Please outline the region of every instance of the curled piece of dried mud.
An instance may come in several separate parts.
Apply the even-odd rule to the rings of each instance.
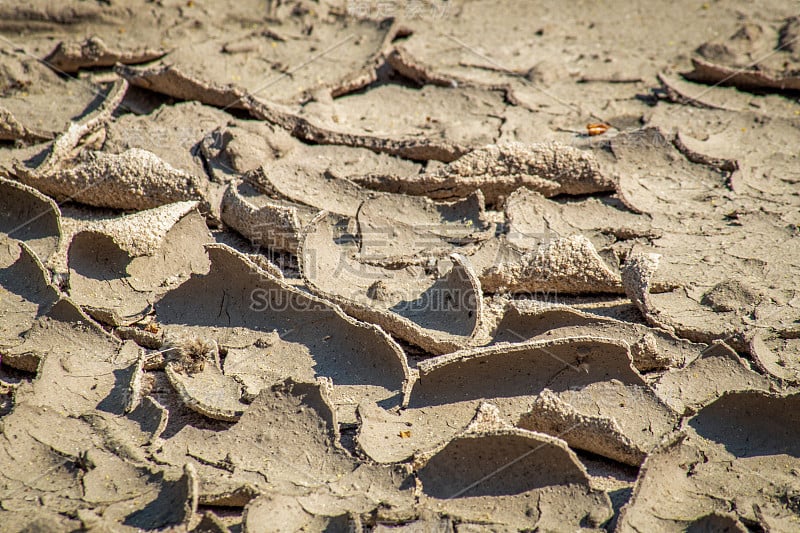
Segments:
[[[733,523],[739,530],[743,522],[766,530],[789,531],[797,528],[799,519],[792,502],[800,486],[795,473],[800,469],[799,428],[800,400],[797,395],[779,396],[756,391],[727,393],[689,419],[683,432],[652,453],[645,462],[630,501],[623,511],[619,521],[619,531],[684,531],[693,524],[719,525]],[[713,515],[728,516],[727,521]]]
[[[687,79],[711,85],[733,86],[745,91],[771,91],[784,92],[800,90],[800,77],[793,71],[780,72],[757,65],[750,65],[751,68],[741,68],[718,64],[696,56],[692,61],[693,71],[683,74]]]
[[[732,173],[739,170],[739,164],[737,160],[721,158],[710,156],[693,149],[692,145],[697,142],[690,137],[677,132],[673,141],[675,148],[679,151],[691,162],[714,168],[721,172]]]
[[[28,360],[37,361],[37,377],[30,386],[17,391],[17,400],[55,408],[59,412],[77,416],[90,412],[95,408],[115,414],[121,414],[130,410],[137,401],[134,380],[140,371],[138,348],[132,343],[125,346],[104,330],[67,299],[61,299],[45,314],[37,319],[36,324],[26,333],[25,340],[5,356],[11,359],[25,355]]]
[[[708,84],[734,86],[741,90],[757,92],[784,92],[800,89],[800,78],[796,70],[791,68],[792,62],[797,60],[798,52],[797,42],[800,37],[800,23],[797,15],[784,20],[780,28],[765,27],[752,23],[745,23],[731,36],[725,41],[704,43],[696,50],[698,57],[692,58],[693,70],[683,75],[688,79]]]
[[[247,183],[243,182],[234,182],[227,187],[223,196],[221,208],[221,217],[223,222],[257,245],[266,247],[272,250],[283,251],[296,254],[298,250],[298,242],[301,231],[301,224],[298,215],[298,207],[282,204],[260,193]]]
[[[626,260],[621,269],[621,277],[625,292],[648,322],[653,326],[674,332],[674,328],[666,324],[658,317],[658,313],[650,301],[650,288],[652,279],[659,266],[661,258],[659,254],[651,253],[647,254],[641,253],[632,253]]]
[[[427,139],[399,138],[340,132],[318,124],[278,106],[261,101],[239,88],[231,86],[222,86],[196,79],[181,72],[176,66],[161,66],[136,68],[119,65],[116,70],[123,77],[134,85],[184,100],[194,100],[210,105],[227,109],[241,109],[249,112],[253,117],[281,127],[300,139],[310,143],[330,145],[340,145],[365,148],[378,153],[385,153],[413,160],[429,160],[452,161],[467,152],[466,148],[451,142]]]
[[[7,246],[8,239],[14,239],[25,242],[28,247],[33,250],[42,262],[46,262],[58,247],[61,239],[61,213],[59,207],[53,200],[34,189],[23,184],[0,177],[0,241],[2,246]],[[0,264],[6,266],[5,254],[0,254]]]
[[[290,377],[309,381],[321,376],[334,380],[333,396],[340,418],[347,421],[355,420],[354,412],[357,402],[366,399],[401,405],[408,385],[409,371],[405,355],[398,345],[376,326],[359,322],[346,315],[336,306],[299,290],[258,267],[245,256],[224,245],[212,244],[205,247],[212,266],[207,274],[194,276],[162,297],[155,306],[158,323],[166,334],[179,337],[189,335],[216,341],[228,354],[224,366],[225,374],[244,380],[256,395],[261,388]]]
[[[310,514],[303,506],[300,498],[294,495],[275,493],[262,495],[250,502],[245,509],[242,520],[244,526],[243,531],[247,533],[287,533],[299,531],[321,533],[328,531],[349,531],[351,526],[351,518],[347,512],[337,516]]]
[[[492,344],[507,342],[518,342],[527,340],[596,335],[600,337],[612,339],[630,344],[633,363],[638,370],[643,372],[681,367],[700,356],[708,345],[694,343],[681,339],[666,331],[659,329],[589,313],[566,306],[537,307],[517,301],[508,304],[492,338]]]
[[[494,225],[486,221],[485,200],[479,191],[457,202],[435,202],[427,198],[375,192],[363,189],[345,177],[354,173],[375,172],[411,174],[418,172],[417,166],[382,154],[375,154],[362,149],[312,146],[294,149],[290,155],[248,173],[244,180],[272,198],[259,198],[251,189],[239,187],[238,191],[257,203],[272,204],[290,201],[304,227],[321,210],[357,219],[362,237],[362,254],[372,260],[397,261],[417,259],[430,248],[438,248],[441,255],[446,256],[454,245],[464,245],[489,238],[494,232]],[[252,228],[247,230],[246,236],[256,233]]]
[[[434,353],[447,353],[471,343],[483,319],[483,303],[480,283],[467,259],[457,254],[450,255],[452,266],[448,272],[437,278],[430,276],[419,266],[393,270],[361,263],[351,258],[357,251],[354,240],[343,234],[324,211],[305,229],[299,254],[304,279],[311,289],[341,306],[348,313],[360,319],[375,323],[394,335]]]
[[[591,242],[582,235],[543,240],[533,249],[520,251],[503,239],[496,239],[485,244],[469,257],[476,266],[483,290],[489,293],[505,292],[520,293],[553,292],[571,294],[605,293],[620,294],[624,292],[619,274],[611,269],[599,255]]]
[[[218,493],[218,487],[233,483],[250,483],[261,494],[275,493],[293,495],[309,515],[337,516],[352,511],[359,513],[374,509],[381,500],[387,505],[410,503],[411,495],[400,491],[398,481],[393,480],[389,469],[358,464],[339,444],[339,424],[330,396],[330,385],[324,382],[302,383],[287,380],[263,389],[239,420],[225,431],[203,430],[188,424],[166,442],[158,455],[160,460],[175,464],[187,461],[194,463],[203,481],[200,494]],[[367,494],[357,487],[373,486]]]
[[[464,255],[480,243],[494,237],[496,225],[487,221],[483,196],[480,190],[466,198],[453,202],[434,202],[426,198],[389,194],[372,197],[362,202],[356,215],[360,239],[360,249],[357,257],[361,262],[394,268],[411,264],[424,265],[436,259],[445,259],[454,252]]]
[[[436,199],[450,199],[464,197],[480,189],[489,205],[499,205],[504,198],[520,187],[526,187],[548,197],[562,194],[577,195],[616,190],[614,181],[603,174],[598,163],[591,153],[558,143],[527,144],[513,143],[490,145],[474,150],[434,172],[423,174],[418,177],[368,176],[354,179],[358,183],[371,189],[414,195],[423,195]]]
[[[298,143],[291,153],[268,165],[264,165],[247,175],[247,179],[258,188],[272,196],[314,208],[350,217],[356,217],[362,203],[377,196],[374,192],[363,189],[351,181],[350,176],[363,173],[400,174],[405,175],[419,173],[419,165],[383,154],[376,154],[367,150],[342,146],[308,146]],[[423,203],[405,200],[401,197],[396,200],[412,206],[418,211],[424,211]],[[385,216],[397,218],[401,206],[392,206]]]
[[[119,154],[109,154],[101,152],[89,152],[82,157],[70,168],[64,168],[42,176],[23,179],[26,183],[46,194],[60,200],[68,199],[91,206],[131,210],[149,209],[173,202],[198,200],[206,203],[207,183],[169,165],[150,152],[140,149],[131,149]]]
[[[689,105],[701,108],[726,110],[731,111],[737,111],[726,100],[721,101],[717,94],[709,94],[704,86],[698,86],[691,83],[673,77],[663,72],[657,75],[664,97],[671,102],[678,104]],[[736,99],[734,98],[733,106],[736,104]]]
[[[521,248],[528,248],[536,245],[543,240],[579,234],[590,240],[597,250],[604,251],[619,241],[638,239],[650,239],[660,236],[660,230],[652,227],[651,217],[633,213],[623,208],[616,199],[600,199],[594,198],[565,202],[556,202],[546,198],[538,192],[522,187],[509,196],[504,207],[509,242]],[[605,258],[614,264],[616,258],[614,254],[605,254]]]
[[[555,394],[546,388],[532,401],[529,411],[522,415],[517,423],[519,427],[559,436],[574,448],[585,450],[610,459],[634,466],[639,466],[646,456],[677,423],[677,416],[666,404],[661,402],[641,378],[638,383],[622,383],[618,380],[612,379],[608,382],[576,394],[565,393]],[[630,406],[647,411],[647,414],[637,414],[630,411]]]
[[[166,376],[186,406],[195,411],[210,418],[229,422],[238,420],[247,408],[247,404],[242,401],[242,386],[232,378],[224,375],[220,366],[218,348],[214,341],[195,340],[185,340],[176,347],[178,353],[174,360],[167,363],[165,369]]]
[[[459,86],[460,82],[456,78],[435,72],[427,65],[421,63],[412,56],[404,46],[396,46],[387,54],[386,63],[390,66],[399,74],[403,77],[419,85],[435,85],[443,87],[455,88]]]
[[[23,242],[8,240],[0,244],[0,256],[3,260],[0,270],[0,299],[3,303],[3,312],[0,316],[0,352],[3,364],[29,372],[35,372],[40,362],[41,353],[18,348],[25,343],[27,337],[42,315],[46,315],[60,299],[59,290],[50,282],[48,273],[34,252]]]
[[[677,412],[683,414],[700,409],[730,391],[756,390],[769,391],[771,387],[768,378],[752,370],[748,362],[740,357],[725,342],[716,341],[702,350],[699,356],[684,368],[670,370],[659,377],[652,385],[657,395]]]
[[[419,376],[412,389],[407,408],[396,414],[363,404],[358,408],[363,423],[357,441],[364,452],[378,462],[402,461],[417,451],[431,449],[466,427],[482,399],[488,399],[497,406],[502,417],[508,423],[517,423],[521,416],[529,412],[538,395],[547,389],[582,414],[613,419],[627,437],[643,450],[653,447],[664,434],[672,430],[676,421],[674,413],[658,399],[632,365],[628,346],[622,342],[586,337],[574,337],[494,346],[463,351],[426,360],[418,364]],[[610,451],[597,446],[598,439],[583,439],[592,428],[586,425],[574,439],[567,431],[562,437],[573,446],[601,453]],[[531,425],[536,420],[529,417]],[[615,460],[623,456],[617,453]]]
[[[175,169],[196,177],[199,181],[204,181],[208,178],[205,167],[204,153],[197,146],[209,135],[233,119],[230,115],[218,109],[195,102],[183,102],[172,105],[163,105],[147,114],[126,113],[105,125],[105,140],[101,151],[111,154],[120,154],[135,148],[150,152]]]
[[[415,470],[419,481],[420,505],[441,514],[456,518],[462,523],[491,524],[519,529],[536,528],[555,529],[601,526],[612,514],[610,502],[606,493],[591,489],[588,474],[572,450],[561,439],[482,420],[437,448],[415,458]]]
[[[756,333],[750,341],[750,354],[758,367],[763,371],[779,379],[792,383],[800,383],[800,335],[796,329],[780,331],[772,334]]]
[[[43,60],[45,64],[62,73],[74,73],[83,68],[111,67],[118,63],[127,64],[145,63],[162,57],[166,52],[162,50],[143,47],[139,49],[127,50],[110,47],[99,37],[93,36],[81,42],[60,42]]]
[[[70,279],[70,294],[97,319],[114,326],[127,325],[137,321],[149,311],[156,299],[194,274],[207,273],[208,265],[203,245],[212,240],[203,218],[196,210],[197,202],[179,202],[125,216],[96,221],[84,226],[83,230],[73,236],[67,255]]]
[[[239,87],[251,95],[268,94],[270,100],[290,104],[302,103],[315,93],[330,90],[341,93],[349,89],[354,91],[373,80],[368,78],[360,83],[356,81],[361,76],[369,76],[366,70],[374,70],[373,64],[396,30],[391,23],[348,20],[344,17],[324,16],[325,7],[319,6],[323,13],[313,13],[309,19],[295,15],[284,16],[279,22],[260,19],[245,31],[228,27],[224,33],[194,42],[192,46],[181,46],[173,49],[163,61],[146,67],[152,69],[174,66],[190,76],[221,86],[231,83],[231,72],[236,72],[234,79]],[[313,36],[306,34],[309,26],[313,27]],[[313,61],[313,68],[300,68]],[[261,61],[251,61],[253,56],[261,57]],[[221,20],[230,13],[219,14]],[[255,10],[255,3],[250,9]]]
[[[30,143],[53,139],[66,130],[75,118],[89,114],[102,103],[104,96],[100,86],[81,80],[63,78],[33,57],[16,47],[7,46],[10,41],[6,40],[3,46],[3,54],[5,58],[3,69],[4,89],[0,99],[0,140]],[[24,58],[15,60],[15,56]]]
[[[532,402],[530,411],[522,415],[518,423],[519,427],[533,431],[559,436],[575,448],[582,449],[629,465],[638,466],[642,463],[653,444],[652,439],[650,443],[635,442],[635,434],[632,440],[613,418],[584,413],[554,394],[548,389],[544,389]]]

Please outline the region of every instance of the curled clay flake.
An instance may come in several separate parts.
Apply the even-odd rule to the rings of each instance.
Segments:
[[[798,491],[796,471],[800,470],[799,427],[800,399],[797,394],[790,395],[772,394],[760,391],[728,392],[687,420],[682,431],[668,439],[649,455],[642,468],[631,499],[623,510],[619,520],[619,531],[626,532],[650,530],[684,532],[690,524],[735,524],[737,528],[740,523],[755,524],[762,528],[781,531],[795,530],[798,522],[797,513],[787,495]],[[724,521],[708,516],[722,512],[730,517]],[[726,502],[749,502],[731,507]]]
[[[476,418],[482,418],[438,448],[415,457],[414,467],[421,485],[418,489],[421,505],[466,522],[490,522],[518,528],[528,527],[533,523],[546,529],[561,529],[568,523],[597,527],[611,516],[610,502],[606,493],[591,489],[588,474],[572,450],[560,439],[504,425],[499,420],[489,422],[493,415],[490,407],[489,412],[479,412]],[[492,507],[486,506],[487,498]]]
[[[684,368],[672,369],[658,377],[653,383],[654,392],[678,413],[688,413],[699,409],[725,394],[733,391],[752,390],[769,391],[771,387],[769,379],[751,369],[749,362],[742,358],[724,342],[715,341],[700,353],[700,355]]]
[[[700,356],[709,347],[704,344],[692,343],[679,338],[663,330],[582,311],[568,306],[554,305],[542,308],[519,301],[512,301],[506,307],[493,335],[492,344],[559,337],[589,336],[594,335],[629,343],[634,365],[641,372],[679,368]]]
[[[592,337],[570,337],[560,339],[531,341],[515,344],[503,343],[498,345],[461,351],[425,360],[418,364],[419,375],[411,391],[407,408],[399,413],[390,413],[373,405],[361,404],[359,408],[362,424],[357,440],[363,451],[378,462],[402,461],[417,451],[431,449],[466,427],[482,400],[491,400],[506,423],[514,424],[537,405],[546,406],[536,397],[545,393],[545,400],[555,394],[574,420],[567,428],[579,423],[577,434],[565,433],[562,437],[573,446],[638,464],[649,449],[656,445],[661,437],[673,429],[676,422],[675,413],[653,393],[644,379],[632,366],[629,348],[624,342]],[[403,430],[413,431],[408,439],[390,438]],[[617,424],[615,434],[599,434]],[[553,429],[544,423],[539,430]],[[533,411],[531,421],[538,415]]]
[[[289,131],[292,135],[309,143],[331,145],[341,145],[365,148],[378,153],[385,153],[419,161],[429,160],[452,161],[468,151],[465,147],[452,142],[418,138],[390,137],[357,133],[348,133],[330,129],[314,120],[307,119],[290,111],[282,106],[259,100],[242,89],[203,81],[186,74],[174,66],[161,66],[137,68],[117,65],[116,71],[131,84],[185,100],[196,100],[205,104],[248,111],[256,119],[263,120]]]
[[[413,266],[400,269],[389,269],[358,262],[350,257],[357,251],[354,243],[335,236],[341,230],[324,211],[305,229],[300,254],[304,279],[312,290],[338,304],[350,314],[360,319],[374,323],[401,338],[435,353],[445,353],[471,344],[483,320],[483,305],[480,284],[469,261],[458,254],[452,254],[449,259],[452,265],[449,271],[440,277],[429,276],[422,268]],[[338,272],[339,276],[330,276],[329,272]]]
[[[99,37],[91,37],[81,42],[60,42],[42,61],[50,67],[62,72],[73,73],[82,68],[111,67],[118,63],[129,64],[143,63],[162,57],[166,52],[162,50],[143,48],[129,51],[110,47]]]
[[[265,246],[270,249],[292,253],[297,253],[298,241],[301,230],[301,225],[298,215],[298,207],[283,204],[259,194],[247,183],[231,183],[225,191],[222,202],[221,215],[223,221],[255,244]]]
[[[25,242],[30,249],[35,251],[41,262],[46,263],[58,247],[61,239],[61,212],[57,204],[51,199],[32,187],[0,177],[0,244],[7,239],[15,239]]]
[[[527,187],[548,197],[563,194],[577,195],[616,190],[614,181],[603,174],[599,164],[591,153],[558,143],[523,144],[515,143],[489,145],[475,150],[439,169],[413,178],[397,178],[389,177],[356,179],[361,185],[379,190],[415,195],[424,195],[436,199],[450,199],[464,197],[478,189],[482,190],[488,204],[494,205],[520,187]]]
[[[533,249],[525,251],[519,250],[504,240],[489,241],[470,256],[476,266],[483,289],[489,293],[503,292],[534,293],[544,291],[571,294],[602,293],[620,294],[624,292],[619,274],[611,269],[599,255],[591,242],[581,234],[545,240]]]
[[[238,420],[248,407],[242,400],[241,386],[232,378],[224,375],[220,367],[218,347],[214,341],[196,337],[182,340],[176,346],[176,353],[171,361],[166,364],[165,371],[168,379],[185,405],[195,411],[210,418],[229,422]]]
[[[208,267],[203,245],[211,240],[205,221],[196,210],[197,202],[180,202],[129,215],[81,224],[83,229],[72,237],[66,254],[70,277],[70,294],[97,319],[114,326],[127,326],[140,320],[149,310],[156,299],[193,274],[206,272]]]
[[[108,154],[101,152],[89,153],[73,167],[56,170],[50,174],[27,181],[46,194],[61,199],[67,198],[91,206],[131,210],[147,209],[174,202],[193,200],[206,201],[207,183],[194,176],[174,168],[146,150],[135,148],[119,154]]]
[[[155,305],[158,322],[165,335],[194,335],[214,340],[228,351],[224,372],[206,363],[206,370],[215,374],[214,378],[231,384],[243,382],[251,394],[281,379],[311,380],[321,377],[331,378],[334,384],[333,397],[342,418],[349,421],[355,419],[355,402],[366,398],[402,404],[410,374],[403,350],[378,327],[360,322],[344,314],[337,306],[300,290],[257,266],[245,256],[222,244],[211,244],[205,246],[211,265],[208,274],[194,276],[162,297]]]

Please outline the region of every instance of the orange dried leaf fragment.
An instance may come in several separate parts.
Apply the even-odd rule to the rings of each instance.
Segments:
[[[593,136],[600,135],[606,132],[610,127],[609,125],[602,123],[591,123],[586,125],[587,131],[589,136]]]

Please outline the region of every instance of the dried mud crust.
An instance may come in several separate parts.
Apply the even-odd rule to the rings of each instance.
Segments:
[[[563,4],[501,0],[398,2],[295,0],[101,2],[33,0],[0,8],[0,531],[77,531],[796,531],[800,526],[798,443],[800,226],[800,133],[797,104],[800,21],[786,3]]]

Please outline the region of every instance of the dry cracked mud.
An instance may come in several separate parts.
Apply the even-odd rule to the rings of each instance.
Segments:
[[[83,531],[259,532],[696,531],[791,532],[800,530],[800,19],[790,2],[521,2],[514,0],[157,0],[0,2],[0,533]]]

